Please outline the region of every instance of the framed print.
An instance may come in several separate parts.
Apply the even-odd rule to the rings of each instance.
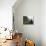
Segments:
[[[23,24],[34,24],[34,16],[23,16]]]

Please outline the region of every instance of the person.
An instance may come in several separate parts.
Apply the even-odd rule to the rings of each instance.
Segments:
[[[17,35],[16,38],[15,42],[16,40],[16,46],[22,46],[22,37],[19,36],[21,35]]]
[[[25,46],[35,46],[35,43],[31,40],[26,40],[25,42]]]

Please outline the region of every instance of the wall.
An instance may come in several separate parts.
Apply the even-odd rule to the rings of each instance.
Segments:
[[[42,14],[41,19],[41,36],[42,46],[46,46],[46,0],[42,0],[41,3],[41,16]]]
[[[15,0],[0,0],[0,27],[6,27],[10,29],[12,29],[12,8],[13,4],[17,1]]]
[[[15,30],[18,30],[18,32],[22,32],[23,33],[23,37],[26,38],[34,40],[36,44],[36,46],[41,46],[41,0],[23,0],[22,3],[19,3],[21,4],[16,7],[15,6],[17,5],[14,5],[13,9],[15,22],[14,21],[15,26]],[[23,22],[23,16],[34,16],[34,25],[24,25]]]

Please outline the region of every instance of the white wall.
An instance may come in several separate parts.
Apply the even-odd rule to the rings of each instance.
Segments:
[[[19,31],[17,32],[22,32],[25,38],[28,37],[26,38],[31,39],[35,41],[36,45],[37,46],[41,46],[41,0],[23,0],[23,2],[19,5],[16,7],[18,8],[14,7],[13,11],[14,9],[14,15],[15,19],[14,17],[15,21],[15,29]],[[23,22],[23,16],[34,16],[34,25],[24,25]],[[15,6],[15,5],[14,4],[14,6]]]
[[[16,1],[17,0],[0,0],[0,27],[6,27],[10,29],[12,28],[12,7]]]
[[[42,40],[41,38],[42,42],[42,46],[46,46],[46,0],[42,0],[41,3],[41,16],[42,14],[41,19],[41,36]]]

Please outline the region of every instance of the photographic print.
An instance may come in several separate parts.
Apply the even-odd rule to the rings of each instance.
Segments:
[[[34,16],[23,16],[23,24],[34,24]]]

